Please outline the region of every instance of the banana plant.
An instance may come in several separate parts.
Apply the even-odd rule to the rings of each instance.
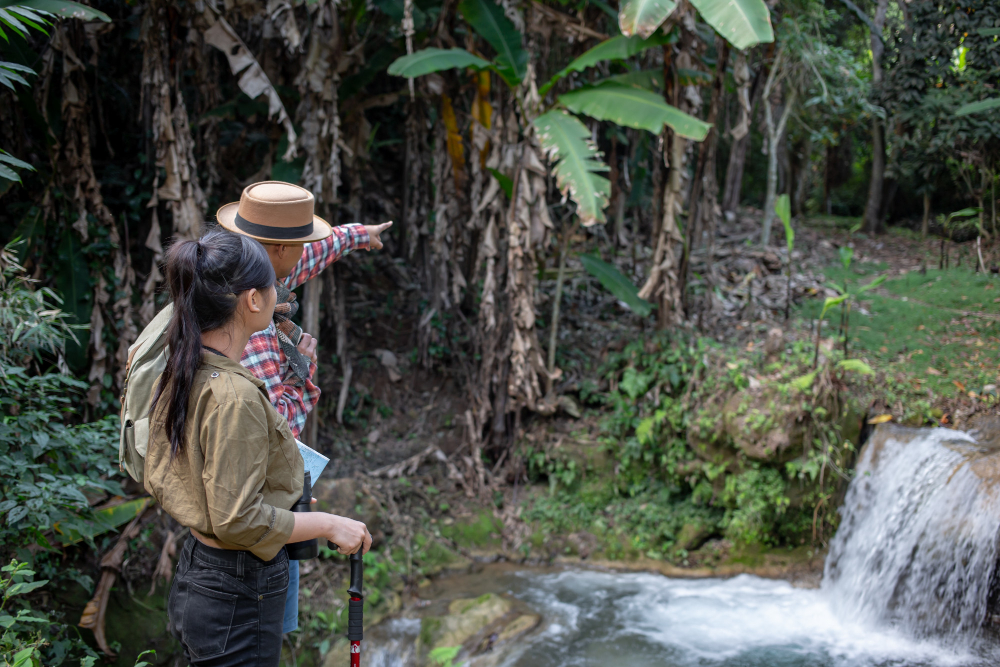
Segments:
[[[606,222],[604,213],[610,193],[610,182],[601,174],[609,170],[579,115],[657,134],[669,126],[677,135],[701,142],[712,126],[670,105],[652,89],[650,76],[635,73],[624,76],[614,76],[561,94],[531,122],[550,162],[559,189],[577,204],[577,215],[584,226]],[[458,9],[475,32],[491,45],[498,55],[491,61],[459,48],[446,49],[430,48],[399,58],[388,68],[388,74],[411,78],[454,68],[495,71],[511,88],[518,86],[526,75],[528,55],[522,44],[522,37],[500,7],[489,0],[462,0]],[[675,0],[631,0],[622,5],[619,21],[623,34],[601,42],[568,64],[538,89],[543,99],[557,82],[573,72],[580,72],[606,61],[621,61],[668,42],[672,37],[657,31],[676,6]],[[762,0],[697,0],[693,3],[704,19],[739,49],[764,41],[774,41],[768,11]]]
[[[602,175],[608,168],[590,137],[592,133],[576,115],[583,115],[658,134],[666,125],[682,136],[701,141],[707,134],[709,125],[665,103],[660,95],[616,76],[558,96],[551,105],[531,121],[544,151],[553,164],[552,170],[559,188],[575,202],[581,223],[588,226],[606,220],[604,213],[610,193],[610,181]],[[492,46],[497,55],[491,61],[459,48],[446,49],[428,48],[400,58],[390,65],[388,74],[411,78],[449,69],[493,70],[513,90],[526,76],[528,55],[522,44],[522,36],[503,12],[503,8],[488,0],[462,0],[458,10],[476,33]],[[617,36],[600,43],[571,62],[540,87],[538,93],[544,97],[558,81],[573,72],[580,72],[605,61],[623,60],[656,46],[664,45],[670,39],[665,34],[646,37]]]

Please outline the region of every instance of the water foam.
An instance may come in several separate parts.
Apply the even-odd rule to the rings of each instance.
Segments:
[[[842,522],[830,547],[823,583],[838,616],[891,626],[915,637],[942,637],[958,645],[966,645],[980,634],[985,615],[991,577],[996,562],[1000,510],[992,480],[980,478],[973,469],[973,462],[986,456],[966,434],[945,429],[896,429],[883,429],[864,449],[842,508]]]
[[[503,662],[509,667],[599,665],[607,657],[631,666],[656,665],[667,667],[775,667],[870,667],[894,665],[939,667],[982,664],[981,660],[930,640],[915,640],[899,632],[838,617],[825,591],[796,589],[786,582],[743,575],[730,579],[681,580],[646,574],[618,574],[582,571],[571,571],[552,575],[522,574],[523,586],[513,586],[511,592],[537,608],[550,623],[533,641]]]

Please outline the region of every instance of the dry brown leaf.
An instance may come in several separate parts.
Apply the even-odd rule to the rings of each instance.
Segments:
[[[926,370],[926,372],[930,375],[936,376],[940,376],[944,375],[944,373],[937,369],[933,367],[928,366]]]

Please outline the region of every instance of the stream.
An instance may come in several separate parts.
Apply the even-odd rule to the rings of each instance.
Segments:
[[[507,622],[513,617],[537,619],[531,630],[505,642],[500,620],[469,636],[455,664],[473,667],[555,667],[612,665],[678,667],[905,667],[982,666],[1000,664],[1000,645],[982,628],[992,609],[990,599],[1000,522],[996,484],[1000,478],[1000,449],[953,430],[880,428],[864,448],[842,510],[843,523],[831,546],[820,589],[795,588],[788,582],[745,575],[727,579],[676,579],[655,574],[610,572],[582,569],[527,569],[514,565],[491,565],[480,572],[443,578],[421,593],[424,605],[367,632],[362,663],[370,667],[398,667],[421,664],[419,640],[431,617],[453,628],[473,622],[475,612],[457,613],[451,601],[493,593]]]

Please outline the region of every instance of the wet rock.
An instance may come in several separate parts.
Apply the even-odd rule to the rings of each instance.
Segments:
[[[428,651],[441,647],[461,646],[489,625],[499,620],[511,611],[511,603],[505,599],[492,593],[488,593],[477,598],[453,600],[449,605],[447,615],[443,617],[426,617],[422,619],[419,641],[422,650]]]
[[[706,525],[698,523],[688,523],[683,526],[677,535],[675,547],[689,551],[694,551],[703,545],[713,534],[712,528]]]

